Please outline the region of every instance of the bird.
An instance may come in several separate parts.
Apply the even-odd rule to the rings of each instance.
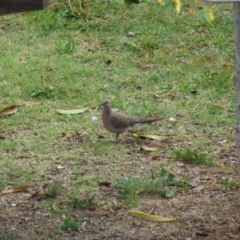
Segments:
[[[132,116],[127,115],[122,113],[113,111],[111,108],[110,101],[108,100],[104,100],[101,104],[102,107],[103,105],[102,114],[102,119],[103,127],[107,129],[108,131],[116,134],[116,140],[117,140],[120,134],[127,131],[130,128],[137,124],[142,124],[154,122],[161,120],[163,119],[161,118],[140,118]]]

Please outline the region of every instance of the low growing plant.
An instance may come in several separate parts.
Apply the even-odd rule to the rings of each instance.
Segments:
[[[159,194],[164,197],[168,198],[173,197],[174,193],[173,189],[171,187],[173,186],[182,188],[186,188],[188,184],[186,182],[176,179],[175,175],[169,172],[164,169],[161,169],[161,171],[156,173],[152,173],[151,175],[147,175],[141,178],[135,178],[131,177],[118,180],[115,186],[119,193],[119,198],[123,199],[127,199],[131,207],[136,207],[138,205],[139,201],[139,195],[142,193],[147,193],[145,194],[154,193]]]
[[[56,42],[56,48],[62,53],[70,53],[74,51],[75,47],[75,41],[71,39],[69,41],[65,42],[60,41]]]
[[[185,150],[178,150],[174,151],[175,156],[177,160],[180,160],[188,163],[195,164],[200,164],[210,166],[212,166],[214,162],[214,160],[211,156],[207,156],[209,155],[205,153],[200,153],[194,150],[194,151],[187,150],[183,149]]]
[[[67,218],[65,218],[63,224],[61,226],[61,230],[66,231],[72,230],[73,231],[78,231],[79,229],[79,223],[77,221]]]
[[[50,184],[46,187],[45,192],[44,194],[45,198],[53,198],[60,194],[62,192],[62,188],[61,183],[52,183],[54,184]]]
[[[93,210],[97,205],[97,197],[96,195],[92,195],[92,196],[87,195],[87,196],[84,197],[86,198],[72,197],[70,198],[70,202],[72,206],[72,208],[77,209],[86,209]]]

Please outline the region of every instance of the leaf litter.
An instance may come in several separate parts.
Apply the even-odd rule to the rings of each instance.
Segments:
[[[0,111],[0,116],[3,116],[12,114],[16,113],[19,107],[23,105],[12,105],[7,107],[6,107]]]

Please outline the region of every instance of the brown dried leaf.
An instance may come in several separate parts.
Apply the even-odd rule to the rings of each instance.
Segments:
[[[117,214],[117,212],[115,211],[110,211],[107,213],[108,217],[115,217]]]
[[[0,116],[8,115],[16,113],[19,106],[20,105],[12,105],[10,106],[9,106],[5,108],[0,111]]]
[[[30,186],[31,185],[25,185],[27,186],[23,186],[15,188],[7,189],[2,191],[2,194],[13,193],[18,192],[22,192],[27,190]]]

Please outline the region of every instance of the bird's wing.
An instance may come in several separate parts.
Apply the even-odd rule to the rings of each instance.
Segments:
[[[136,123],[138,119],[127,115],[116,112],[114,112],[114,113],[111,117],[111,123],[114,128],[119,129],[126,129],[132,126]]]

